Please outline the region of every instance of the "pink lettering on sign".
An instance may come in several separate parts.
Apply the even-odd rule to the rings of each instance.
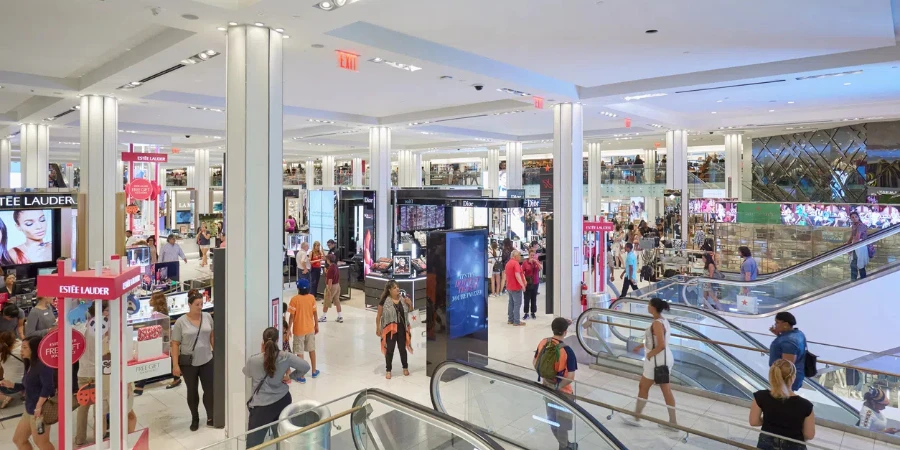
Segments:
[[[167,154],[153,153],[145,153],[123,152],[122,155],[122,161],[129,162],[139,162],[162,163],[167,162]]]
[[[148,200],[153,197],[154,191],[153,185],[149,180],[141,178],[135,178],[126,187],[126,191],[129,195],[131,197],[137,200]]]
[[[583,232],[610,232],[614,231],[614,222],[583,222]]]
[[[58,350],[60,339],[59,330],[55,329],[47,334],[40,342],[38,351],[40,360],[47,366],[54,369],[59,368],[59,354]],[[81,358],[85,351],[86,342],[84,335],[76,330],[72,330],[72,364]]]

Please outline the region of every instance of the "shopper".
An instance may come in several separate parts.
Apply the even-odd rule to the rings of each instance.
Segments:
[[[625,237],[620,224],[615,224],[615,230],[612,236],[612,252],[614,256],[615,260],[615,267],[620,268],[624,267],[624,262],[622,258],[623,248],[623,244]]]
[[[316,302],[309,290],[310,282],[304,278],[297,281],[298,294],[291,298],[288,310],[290,314],[289,323],[293,337],[292,347],[295,354],[303,359],[304,352],[309,352],[312,378],[317,378],[319,374],[316,363],[315,338],[319,331]],[[304,384],[307,380],[302,377],[298,380]]]
[[[0,368],[2,368],[2,377],[0,377],[0,409],[6,408],[12,401],[16,395],[24,391],[23,381],[25,370],[25,363],[21,353],[22,349],[22,341],[18,339],[14,333],[9,331],[5,331],[0,334]]]
[[[310,254],[310,264],[311,268],[310,277],[310,283],[311,293],[314,297],[318,297],[318,287],[323,265],[324,257],[325,256],[321,248],[321,244],[318,240],[313,243],[313,248]]]
[[[164,244],[160,252],[160,262],[172,262],[181,259],[187,264],[186,256],[180,246],[176,242],[176,238],[174,234],[170,234],[167,238],[167,243]]]
[[[520,321],[519,313],[524,295],[524,289],[526,284],[523,269],[520,261],[521,255],[518,250],[513,250],[504,271],[506,278],[506,289],[508,296],[508,323],[517,326],[523,326],[526,324]]]
[[[27,318],[25,328],[25,338],[33,336],[42,337],[46,336],[51,330],[56,328],[57,320],[54,313],[54,309],[51,303],[54,300],[50,297],[38,297],[37,304],[31,310]]]
[[[629,288],[636,291],[638,287],[635,281],[638,275],[637,262],[637,257],[633,249],[633,244],[630,242],[625,242],[625,249],[626,253],[625,258],[625,268],[623,272],[620,276],[620,279],[624,279],[620,297],[624,298],[627,294]]]
[[[759,434],[757,448],[768,450],[805,450],[806,446],[796,441],[808,441],[813,439],[815,435],[815,416],[812,403],[792,392],[790,388],[794,381],[796,376],[795,366],[787,361],[779,360],[770,367],[769,373],[770,389],[755,392],[749,416],[749,424],[755,427],[760,425],[763,432]],[[784,440],[773,435],[784,437],[795,441]]]
[[[500,295],[503,285],[501,284],[502,280],[503,265],[501,261],[501,253],[495,240],[493,241],[490,248],[491,258],[490,260],[491,264],[490,268],[492,275],[492,295]]]
[[[863,279],[867,278],[866,267],[869,260],[869,255],[867,246],[862,247],[850,252],[850,269],[851,281],[855,281],[858,279]],[[846,243],[851,244],[859,242],[867,238],[867,226],[861,221],[858,211],[852,211],[849,216],[851,223],[850,237]]]
[[[644,408],[651,388],[654,383],[659,386],[668,407],[669,422],[676,425],[675,399],[670,384],[669,375],[675,362],[673,354],[668,344],[671,338],[669,321],[661,314],[670,309],[669,303],[659,298],[651,298],[648,307],[648,312],[652,315],[653,319],[650,327],[645,330],[644,342],[635,348],[634,352],[639,353],[642,348],[646,348],[646,354],[644,359],[642,376],[639,383],[639,399],[636,404],[635,413],[640,415]],[[626,423],[635,426],[641,426],[640,418],[629,416],[622,416]],[[664,429],[675,430],[663,425],[659,425]]]
[[[212,315],[202,311],[203,297],[197,293],[188,297],[189,312],[178,319],[172,329],[171,350],[174,376],[184,376],[187,392],[187,400],[192,418],[190,427],[191,431],[196,431],[199,427],[199,415],[198,408],[200,400],[197,383],[202,384],[203,392],[203,402],[207,417],[207,426],[212,426],[213,404],[213,382],[214,378],[213,359],[214,340]]]
[[[310,275],[311,267],[309,255],[309,246],[308,242],[303,242],[296,254],[296,262],[298,273],[298,281],[300,278],[308,280],[310,279]]]
[[[212,237],[205,224],[202,224],[198,233],[197,238],[197,242],[199,249],[201,257],[200,267],[203,267],[207,265],[208,254],[210,246],[210,242]]]
[[[336,241],[332,239],[329,239],[326,244],[327,244],[328,249],[327,256],[333,255],[337,257],[336,251],[337,249],[336,245]],[[330,264],[329,260],[330,259],[326,258],[326,264]]]
[[[889,422],[881,412],[890,404],[888,396],[881,387],[873,386],[863,396],[864,402],[860,412],[860,420],[858,426],[864,429],[889,434],[895,434],[900,432],[897,428],[887,426]]]
[[[42,338],[34,336],[25,340],[21,348],[21,354],[26,366],[23,382],[25,393],[25,410],[20,419],[13,435],[13,441],[19,450],[33,449],[30,440],[31,438],[40,450],[52,450],[56,448],[50,441],[50,425],[43,423],[42,413],[45,402],[56,393],[55,371],[42,363],[38,357],[38,349]]]
[[[0,290],[0,294],[6,294],[8,298],[19,294],[20,293],[17,285],[15,284],[16,280],[16,275],[14,271],[12,271],[6,275],[4,289]]]
[[[777,336],[770,346],[769,362],[770,366],[774,365],[776,361],[782,359],[794,364],[796,367],[796,377],[791,387],[794,392],[798,391],[802,385],[805,377],[805,360],[807,352],[807,344],[805,336],[796,326],[797,322],[794,316],[788,312],[778,312],[775,317],[775,323],[769,330]]]
[[[327,322],[327,312],[333,303],[336,308],[338,317],[336,321],[339,323],[343,322],[340,300],[340,275],[335,254],[328,254],[326,259],[328,262],[328,266],[326,270],[326,286],[323,305],[323,313],[319,320],[321,322]]]
[[[755,281],[758,276],[758,268],[757,261],[753,258],[749,247],[745,246],[740,246],[738,249],[740,256],[745,260],[741,263],[740,270],[741,276],[744,281]]]
[[[246,442],[246,448],[254,447],[265,442],[267,433],[271,431],[273,439],[278,437],[277,424],[282,410],[292,403],[289,385],[284,382],[284,378],[289,374],[291,369],[298,372],[302,375],[310,371],[310,365],[305,361],[297,356],[279,349],[279,333],[277,328],[269,327],[263,333],[261,348],[261,352],[250,357],[243,369],[243,374],[251,379],[252,393],[248,402],[249,416],[247,429],[251,431],[267,425],[271,425],[248,434]]]
[[[394,350],[397,346],[399,352],[404,376],[409,376],[407,352],[412,353],[411,340],[411,329],[408,315],[413,306],[411,301],[406,295],[402,295],[397,281],[391,280],[386,283],[377,311],[376,320],[376,335],[382,339],[382,352],[385,356],[386,368],[385,379],[391,379],[392,363]]]
[[[285,231],[288,233],[295,233],[296,231],[296,221],[293,217],[292,215],[289,215],[285,222]]]
[[[147,244],[149,248],[150,256],[150,263],[155,265],[158,261],[158,249],[156,237],[154,235],[150,235],[146,240]]]
[[[507,275],[505,270],[511,258],[512,253],[514,249],[511,239],[505,238],[503,241],[501,252],[501,263],[504,270],[501,275],[502,281],[503,292],[506,293],[507,291],[506,284],[507,286]]]
[[[4,304],[0,316],[0,332],[7,331],[14,332],[18,338],[24,340],[25,336],[24,332],[25,316],[24,312],[14,304],[10,302]]]
[[[532,249],[529,252],[529,258],[522,263],[522,268],[526,284],[524,292],[524,301],[523,320],[527,319],[529,314],[529,309],[532,320],[536,318],[537,304],[537,297],[542,267],[541,263],[539,262],[536,250]]]
[[[540,380],[544,385],[559,391],[565,396],[570,398],[574,396],[573,383],[577,369],[577,361],[575,353],[570,346],[563,344],[570,323],[566,318],[557,317],[551,322],[552,337],[541,340],[535,352],[533,365],[538,372]],[[546,404],[547,418],[550,424],[551,431],[557,439],[560,450],[565,450],[576,448],[569,440],[569,431],[573,429],[574,418],[572,413],[547,399]]]

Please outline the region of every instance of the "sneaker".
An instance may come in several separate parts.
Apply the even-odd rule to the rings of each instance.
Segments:
[[[296,380],[300,383],[303,384],[305,384],[307,380],[306,379],[305,377],[300,377]]]
[[[658,424],[658,427],[663,430],[666,436],[671,439],[679,439],[681,436],[681,431],[668,425],[664,424]]]
[[[327,320],[326,316],[322,316],[319,318],[319,322],[323,322],[321,323],[327,322]]]
[[[536,319],[536,317],[535,313],[532,313],[531,316],[532,319]]]
[[[624,414],[620,416],[625,424],[634,427],[642,427],[643,425],[640,420],[630,415]]]
[[[343,318],[339,316],[336,321],[336,322],[341,323],[343,323]]]
[[[320,371],[318,370],[316,370],[311,373],[311,377],[315,379],[316,378],[320,375]]]
[[[526,320],[528,319],[528,315],[527,313],[523,316],[522,320]]]

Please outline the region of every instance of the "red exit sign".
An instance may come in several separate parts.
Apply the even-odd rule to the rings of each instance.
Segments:
[[[338,58],[339,67],[346,70],[354,71],[354,72],[358,71],[358,57],[359,55],[343,51],[336,51]]]
[[[544,99],[541,97],[535,96],[533,97],[534,107],[537,109],[543,109],[544,107]]]

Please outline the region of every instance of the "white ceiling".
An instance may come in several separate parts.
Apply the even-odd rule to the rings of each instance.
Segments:
[[[570,0],[562,4],[537,0],[362,0],[330,13],[313,8],[311,0],[32,0],[7,4],[0,19],[0,70],[0,126],[14,133],[21,122],[40,122],[77,104],[79,94],[114,94],[120,102],[120,142],[137,141],[185,149],[184,161],[193,160],[192,148],[210,148],[218,155],[224,145],[225,114],[188,107],[225,108],[225,55],[179,69],[127,92],[115,88],[176,65],[182,59],[207,49],[225,53],[225,33],[216,29],[232,21],[283,27],[290,36],[284,47],[285,158],[299,159],[321,155],[365,155],[369,127],[377,123],[392,126],[394,147],[450,154],[503,144],[506,140],[539,141],[553,137],[552,104],[567,101],[583,102],[585,136],[617,145],[615,135],[633,134],[629,145],[652,145],[667,127],[709,131],[732,127],[752,133],[779,133],[786,124],[813,123],[823,126],[849,118],[900,118],[900,51],[895,36],[897,0],[813,0],[734,2],[715,0]],[[52,123],[51,141],[78,142],[77,114]],[[358,73],[337,68],[335,49],[360,53]],[[547,110],[534,109],[531,98],[499,92],[503,87],[545,97]],[[412,73],[367,60],[378,57],[424,68]],[[51,144],[59,158],[77,158],[77,144]],[[797,77],[857,70],[862,74],[806,80]],[[664,92],[664,96],[626,102],[625,96]],[[785,82],[680,93],[774,80]],[[546,144],[528,144],[529,151],[546,151]],[[624,118],[631,118],[631,129],[625,129]]]

